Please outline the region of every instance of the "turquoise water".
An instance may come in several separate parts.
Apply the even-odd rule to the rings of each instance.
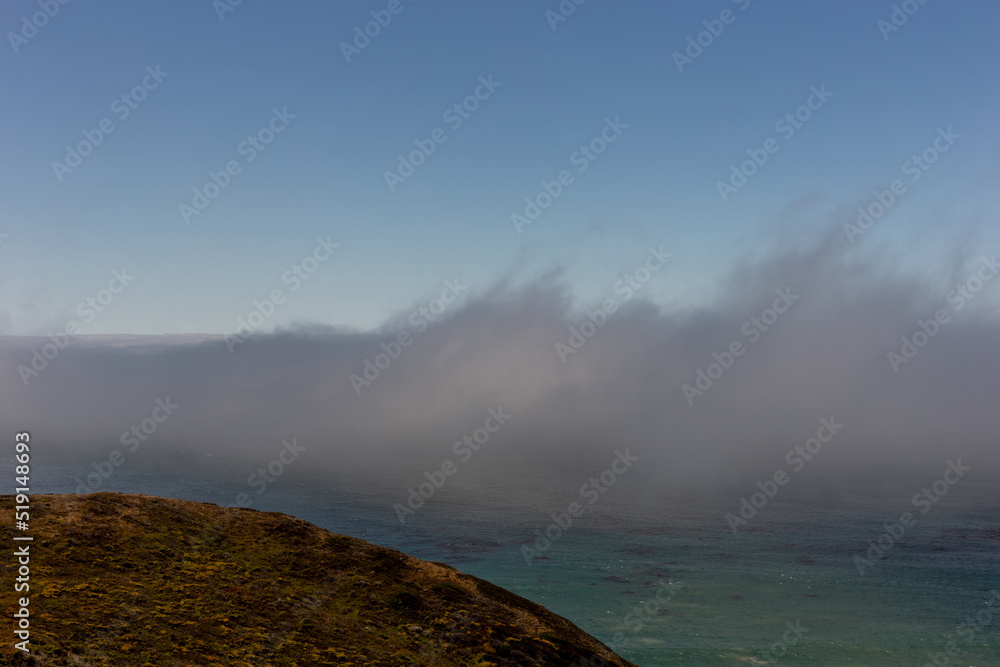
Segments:
[[[909,499],[931,480],[924,477],[889,479],[882,475],[848,481],[804,477],[783,490],[734,534],[723,517],[738,508],[739,492],[694,490],[637,495],[622,484],[588,507],[530,566],[520,551],[574,499],[562,488],[523,478],[514,489],[509,479],[457,478],[400,526],[392,505],[403,500],[413,475],[378,481],[294,479],[286,474],[253,500],[257,509],[286,512],[333,530],[451,565],[516,592],[561,614],[639,665],[911,665],[940,664],[983,667],[1000,665],[1000,594],[1000,538],[998,490],[992,483],[965,478],[923,516]],[[230,505],[247,484],[220,470],[153,470],[125,466],[102,489],[154,494]],[[915,512],[916,522],[862,575],[853,560],[905,511]],[[71,481],[85,466],[63,463],[50,465],[41,492],[72,492]],[[945,655],[949,642],[955,642],[956,655]]]

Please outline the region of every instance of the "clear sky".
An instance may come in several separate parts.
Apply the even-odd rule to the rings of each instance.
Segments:
[[[991,1],[905,3],[913,15],[896,14],[890,1],[584,2],[561,21],[558,2],[290,2],[228,1],[56,3],[11,0],[0,6],[0,125],[0,334],[50,335],[75,320],[83,333],[227,333],[276,288],[286,297],[263,329],[313,322],[370,329],[440,293],[449,278],[483,291],[507,274],[523,280],[559,268],[581,303],[602,299],[623,272],[641,264],[651,244],[673,254],[671,274],[649,284],[647,295],[668,311],[710,301],[733,261],[770,243],[794,242],[799,228],[852,221],[854,209],[900,178],[907,187],[887,217],[857,241],[862,253],[889,243],[905,248],[902,259],[920,267],[958,233],[995,247],[998,225],[998,5]],[[566,169],[572,179],[551,205],[519,233],[511,219]],[[122,269],[135,278],[88,322],[77,305],[99,295]],[[749,152],[768,160],[724,201],[718,187]],[[338,246],[295,291],[291,268],[314,254],[318,236]],[[407,178],[386,182],[417,143],[435,148]],[[935,144],[948,148],[912,182],[904,163]],[[212,174],[227,185],[197,213],[185,215],[180,205],[194,207]],[[811,102],[794,132],[775,122]],[[377,18],[387,23],[371,38],[355,36]],[[604,152],[591,159],[576,151],[592,142]],[[66,156],[81,144],[85,157]]]

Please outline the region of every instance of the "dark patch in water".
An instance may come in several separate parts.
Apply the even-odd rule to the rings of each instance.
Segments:
[[[640,570],[640,574],[659,579],[670,577],[673,573],[672,569],[661,566],[657,567],[654,567],[647,570]],[[650,581],[647,585],[654,585]]]
[[[625,534],[636,535],[662,535],[671,532],[670,528],[662,526],[654,526],[652,527],[641,527],[629,529]]]
[[[658,550],[655,548],[634,543],[629,543],[617,551],[634,556],[645,556],[653,554]]]
[[[467,558],[475,554],[483,554],[503,546],[500,542],[495,540],[465,540],[467,541],[443,542],[439,542],[436,546],[440,549],[448,552],[452,557],[463,558]]]

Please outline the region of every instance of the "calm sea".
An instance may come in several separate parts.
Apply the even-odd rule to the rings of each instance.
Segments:
[[[571,487],[526,478],[517,480],[456,476],[401,525],[392,506],[406,501],[406,488],[422,481],[420,471],[375,481],[355,478],[318,480],[282,475],[259,494],[247,486],[246,475],[208,466],[146,466],[123,464],[100,488],[233,505],[239,492],[249,491],[255,509],[288,513],[335,531],[450,565],[520,594],[564,616],[638,665],[817,665],[1000,666],[1000,568],[1000,493],[993,482],[966,475],[924,513],[911,500],[934,476],[860,476],[847,480],[803,476],[783,488],[734,533],[727,524],[725,514],[738,512],[741,492],[660,491],[640,495],[621,483],[591,505]],[[71,493],[91,462],[36,462],[34,492]],[[570,502],[580,501],[585,511],[567,528],[551,528],[553,512],[565,512]],[[883,553],[860,567],[858,562],[881,537]],[[910,527],[891,526],[907,511],[916,519]],[[529,562],[522,547],[538,548]],[[547,544],[536,539],[547,530],[552,538]]]

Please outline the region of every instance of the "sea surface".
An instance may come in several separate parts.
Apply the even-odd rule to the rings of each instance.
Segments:
[[[804,475],[781,489],[735,532],[725,520],[755,488],[751,484],[742,494],[701,489],[642,491],[619,482],[591,504],[571,485],[525,477],[455,476],[401,524],[393,505],[405,503],[408,489],[424,481],[419,470],[373,480],[360,476],[313,478],[283,474],[259,493],[247,484],[247,472],[214,465],[150,466],[126,462],[98,490],[141,493],[235,506],[238,493],[249,492],[254,509],[285,512],[331,530],[453,566],[513,591],[565,617],[639,665],[743,666],[752,665],[928,665],[1000,667],[1000,492],[994,482],[968,474],[922,514],[911,498],[936,479],[932,476],[858,474],[848,479]],[[36,459],[33,493],[71,493],[91,468],[91,460]],[[566,528],[550,528],[554,514],[565,513],[572,502],[580,502],[583,512]],[[890,544],[885,534],[905,511],[913,514],[915,522]],[[862,568],[857,562],[880,537],[885,550]],[[526,558],[524,547],[538,550]],[[546,530],[553,539],[538,540]]]

